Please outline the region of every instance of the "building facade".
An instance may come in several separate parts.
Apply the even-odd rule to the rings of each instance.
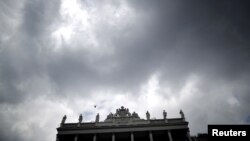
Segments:
[[[167,114],[164,109],[162,119],[150,119],[150,114],[147,110],[146,115],[147,119],[141,119],[136,112],[130,113],[128,108],[124,108],[123,105],[121,108],[117,109],[115,113],[110,113],[104,121],[99,121],[99,114],[97,114],[95,122],[82,122],[82,115],[79,116],[79,123],[65,123],[66,119],[66,115],[64,116],[60,125],[57,129],[58,133],[57,134],[56,141],[191,141],[189,130],[188,123],[185,119],[184,114],[181,110],[180,112],[181,118],[170,118],[172,119],[167,118]]]

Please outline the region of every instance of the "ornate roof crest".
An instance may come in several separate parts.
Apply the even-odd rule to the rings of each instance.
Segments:
[[[140,120],[140,118],[137,113],[133,112],[132,114],[130,113],[128,108],[124,108],[122,105],[121,108],[117,109],[116,108],[116,113],[115,114],[111,113],[107,116],[106,120],[116,119],[123,118],[139,118]]]

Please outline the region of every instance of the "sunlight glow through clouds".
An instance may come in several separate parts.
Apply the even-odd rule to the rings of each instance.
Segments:
[[[124,106],[129,108],[132,110],[138,111],[138,114],[143,118],[145,118],[145,112],[148,110],[151,114],[152,118],[161,118],[163,109],[167,110],[170,114],[168,115],[171,117],[178,117],[179,115],[178,111],[183,108],[185,109],[184,105],[180,103],[187,103],[192,100],[192,93],[197,94],[196,89],[199,78],[195,76],[188,78],[185,85],[180,89],[179,94],[173,95],[167,98],[163,96],[164,91],[162,91],[166,86],[161,85],[159,80],[161,76],[159,73],[153,73],[149,78],[147,82],[143,84],[140,89],[138,94],[134,95],[128,92],[107,91],[101,90],[92,93],[95,96],[90,99],[95,99],[95,103],[99,104],[99,106],[103,106],[103,110],[100,110],[100,115],[107,115],[111,111],[113,111],[120,106]],[[168,92],[172,88],[167,88]],[[106,117],[102,117],[103,120]]]
[[[61,47],[63,41],[66,41],[64,42],[69,43],[71,39],[71,36],[76,33],[79,28],[82,30],[88,30],[86,29],[90,26],[88,20],[89,16],[88,11],[85,10],[80,8],[80,5],[77,0],[63,0],[61,6],[60,13],[62,20],[62,22],[59,26],[57,30],[52,33],[52,36],[56,39],[57,43],[57,48]]]
[[[153,74],[149,79],[147,83],[145,84],[147,85],[142,86],[141,91],[141,95],[144,96],[145,100],[145,105],[149,105],[151,107],[148,107],[149,110],[154,109],[154,107],[158,105],[159,103],[160,98],[161,100],[161,96],[156,92],[160,89],[159,87],[159,83],[158,79],[159,75],[157,74]]]
[[[197,88],[197,86],[199,82],[199,77],[195,75],[192,75],[188,78],[183,86],[176,94],[171,94],[173,88],[172,88],[167,85],[164,85],[160,84],[160,80],[159,80],[161,76],[159,73],[154,73],[156,74],[151,75],[147,83],[142,86],[141,91],[140,98],[143,102],[141,103],[145,103],[142,105],[148,105],[150,106],[145,108],[152,111],[151,112],[157,117],[155,118],[159,118],[159,116],[162,116],[161,113],[163,109],[164,109],[168,111],[170,113],[170,117],[174,117],[178,116],[179,113],[175,111],[179,111],[181,109],[185,109],[185,104],[182,104],[192,101],[193,95],[195,95],[199,94]],[[169,95],[168,93],[170,93],[170,97],[164,97],[165,94]],[[160,106],[162,109],[159,109]]]
[[[184,86],[181,90],[180,93],[180,97],[181,95],[180,99],[187,100],[190,98],[192,98],[194,94],[197,94],[197,86],[196,86],[199,81],[199,80],[198,76],[194,75],[191,75]]]
[[[60,49],[65,44],[71,48],[82,48],[91,53],[109,53],[113,51],[112,42],[109,42],[111,37],[112,38],[117,35],[109,35],[111,33],[122,32],[124,28],[126,28],[135,21],[135,14],[133,10],[123,1],[118,4],[106,3],[92,5],[91,3],[92,1],[67,0],[62,1],[60,10],[61,20],[60,24],[58,24],[58,28],[52,33],[52,37],[55,41],[55,50]],[[100,34],[108,34],[109,36],[110,37],[104,36],[100,36]]]

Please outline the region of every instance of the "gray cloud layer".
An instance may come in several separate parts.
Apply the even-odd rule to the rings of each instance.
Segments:
[[[1,127],[0,140],[10,141],[17,140],[55,140],[56,128],[61,119],[62,115],[67,114],[73,122],[81,112],[85,114],[85,120],[91,121],[96,112],[100,112],[103,120],[107,113],[123,105],[139,112],[143,118],[145,110],[149,109],[155,117],[161,118],[161,113],[164,108],[174,117],[178,116],[178,111],[181,107],[187,115],[192,133],[205,132],[207,123],[249,123],[250,112],[249,107],[250,61],[249,36],[249,3],[228,1],[136,1],[75,1],[42,1],[38,0],[28,1],[0,1],[1,20],[0,25],[0,121]],[[92,108],[94,104],[98,104],[98,110]],[[154,101],[162,101],[158,103]]]

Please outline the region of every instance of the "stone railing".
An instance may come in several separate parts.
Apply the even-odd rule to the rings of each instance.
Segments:
[[[89,122],[78,124],[80,123],[67,123],[63,124],[60,128],[64,129],[67,128],[94,128],[107,127],[128,126],[144,126],[151,125],[149,126],[156,125],[163,125],[180,124],[187,123],[180,118],[175,118],[171,119],[166,119],[168,120],[160,119],[146,120],[142,119],[134,121],[130,121],[126,120],[125,121],[119,120],[115,122],[113,121],[106,122],[108,121],[102,122]]]

